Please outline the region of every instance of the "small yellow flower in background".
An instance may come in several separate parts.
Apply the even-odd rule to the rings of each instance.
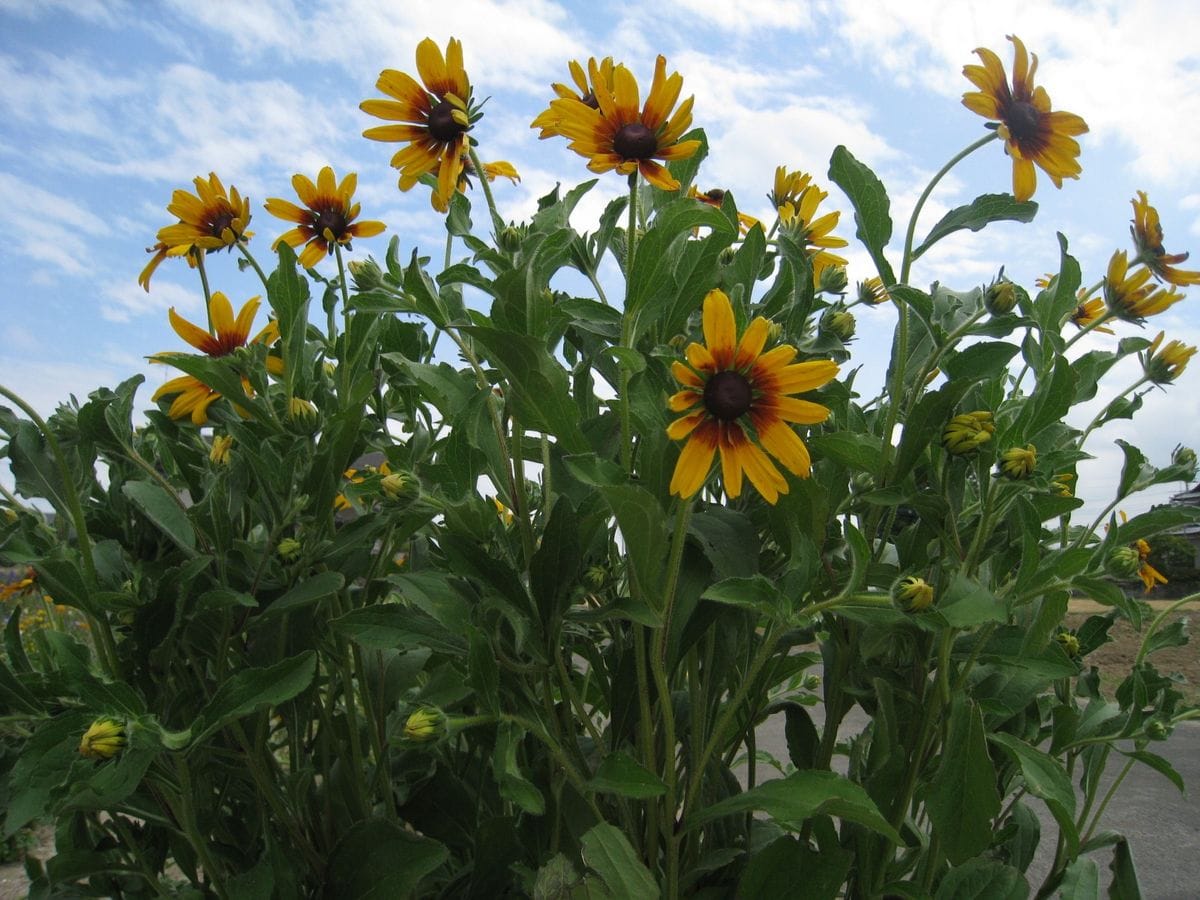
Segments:
[[[1044,290],[1049,288],[1057,276],[1053,273],[1047,273],[1034,279],[1035,286]]]
[[[446,715],[440,710],[433,707],[423,707],[410,714],[404,726],[403,733],[406,740],[416,743],[426,743],[437,740],[446,734]]]
[[[302,174],[293,175],[292,184],[305,209],[281,198],[269,198],[264,206],[272,216],[298,224],[278,238],[273,246],[283,242],[294,248],[305,245],[298,259],[300,266],[310,269],[326,257],[331,244],[341,244],[350,249],[351,239],[376,236],[387,229],[383,222],[369,220],[355,222],[361,205],[352,201],[357,185],[357,173],[348,173],[337,183],[332,167],[326,166],[319,171],[316,184]]]
[[[159,241],[153,246],[146,248],[146,252],[154,254],[139,275],[137,282],[148,294],[150,287],[150,281],[152,276],[162,262],[169,254],[170,249],[165,242]],[[192,251],[182,254],[187,261],[190,268],[196,268],[198,255],[203,251],[193,249]]]
[[[1029,444],[1022,448],[1013,448],[1006,450],[1001,453],[998,467],[1001,474],[1013,480],[1020,480],[1028,478],[1036,468],[1037,456],[1036,446]]]
[[[695,185],[691,185],[688,190],[687,196],[716,209],[721,209],[724,201],[726,190],[719,188],[714,188],[701,193]],[[758,219],[745,213],[738,211],[738,217],[740,230],[743,235],[756,225],[761,225]]]
[[[176,313],[173,307],[169,309],[169,321],[178,335],[205,355],[216,358],[223,357],[250,343],[273,344],[279,337],[278,324],[272,319],[252,340],[248,340],[250,329],[260,304],[259,297],[250,298],[242,307],[235,320],[230,302],[220,291],[213,293],[209,306],[209,316],[213,324],[212,332],[199,327]],[[152,401],[176,394],[167,414],[174,419],[191,417],[193,424],[201,426],[207,422],[207,408],[222,395],[190,374],[166,381],[152,396]],[[282,371],[282,359],[270,355],[267,359],[267,369],[278,376]],[[172,357],[183,355],[165,351],[150,357],[151,362],[171,364]],[[249,391],[248,382],[243,381],[245,388]]]
[[[666,58],[660,55],[656,61],[654,76],[644,106],[640,105],[639,88],[636,79],[623,64],[613,67],[611,91],[592,80],[596,107],[574,97],[561,97],[551,102],[550,108],[535,121],[550,121],[558,133],[570,141],[569,148],[589,160],[587,166],[590,171],[602,173],[614,170],[625,176],[638,172],[650,183],[663,190],[675,191],[680,183],[656,160],[669,161],[689,158],[700,148],[700,140],[679,140],[691,125],[693,98],[689,97],[674,109],[684,81],[678,71],[666,76]]]
[[[289,401],[288,408],[288,418],[293,421],[307,423],[315,421],[317,417],[318,413],[317,407],[311,401],[298,397],[293,396]]]
[[[613,75],[614,65],[612,57],[606,57],[598,62],[593,58],[588,59],[588,70],[586,74],[583,67],[578,61],[570,61],[568,65],[571,77],[576,89],[562,83],[552,83],[552,88],[558,98],[576,100],[593,109],[598,109],[597,93],[604,92],[611,95],[613,91]],[[561,115],[552,105],[532,120],[531,127],[542,129],[538,139],[545,139],[555,136],[565,136],[560,129]]]
[[[687,362],[675,361],[671,370],[683,388],[668,400],[671,411],[685,414],[666,429],[670,439],[687,441],[676,464],[669,491],[685,499],[697,493],[706,482],[714,456],[719,449],[725,494],[734,499],[741,494],[744,473],[762,496],[772,505],[790,488],[770,456],[798,477],[809,477],[812,462],[806,446],[789,424],[820,424],[830,413],[824,406],[787,395],[814,390],[834,378],[840,369],[831,359],[793,363],[798,350],[785,343],[763,353],[770,326],[764,317],[756,317],[738,340],[733,309],[728,297],[721,290],[712,290],[704,299],[702,320],[705,344],[691,343],[686,349]]]
[[[891,298],[878,276],[874,276],[857,284],[858,303],[875,306],[888,302]]]
[[[1145,374],[1153,383],[1161,385],[1171,383],[1183,373],[1189,360],[1197,351],[1196,346],[1188,346],[1177,340],[1172,340],[1160,349],[1165,333],[1160,331],[1142,355]]]
[[[497,497],[492,497],[492,502],[503,524],[507,526],[512,524],[514,520],[514,513]]]
[[[360,103],[360,109],[372,116],[399,124],[377,126],[364,131],[363,136],[372,140],[408,144],[393,155],[390,165],[400,171],[399,187],[403,192],[411,189],[424,174],[436,171],[438,184],[433,203],[445,207],[457,187],[462,167],[462,158],[468,154],[469,132],[481,115],[471,107],[472,89],[464,67],[461,42],[451,37],[444,53],[427,37],[416,48],[416,62],[421,84],[405,73],[390,69],[382,71],[375,87],[392,99],[369,99]]]
[[[1060,189],[1064,178],[1078,178],[1081,168],[1078,162],[1080,147],[1074,137],[1090,130],[1081,117],[1064,111],[1052,112],[1050,99],[1044,88],[1033,84],[1038,56],[1030,56],[1019,38],[1009,35],[1014,47],[1012,88],[1008,85],[1003,64],[995,53],[984,47],[975,50],[984,65],[964,65],[963,74],[981,90],[964,94],[962,103],[969,109],[987,119],[1000,122],[997,131],[1013,161],[1013,194],[1018,201],[1030,200],[1036,189],[1035,162]]]
[[[172,201],[167,207],[168,212],[178,217],[180,221],[159,230],[157,240],[166,247],[165,256],[182,256],[195,250],[206,251],[230,248],[252,236],[247,230],[250,219],[249,199],[241,196],[232,184],[228,191],[214,172],[206,179],[198,177],[193,180],[197,191],[195,195],[183,190],[174,190]]]
[[[811,185],[802,191],[797,199],[784,201],[778,208],[781,226],[793,239],[801,243],[809,257],[813,268],[814,284],[818,284],[822,270],[830,266],[847,266],[847,259],[827,251],[831,248],[848,247],[848,240],[830,234],[838,224],[840,217],[840,210],[818,215],[818,206],[829,194]]]
[[[1190,253],[1168,254],[1163,247],[1163,232],[1157,210],[1149,204],[1146,193],[1138,190],[1137,197],[1131,200],[1134,211],[1134,218],[1130,229],[1137,253],[1134,261],[1146,265],[1158,280],[1177,286],[1200,284],[1200,271],[1186,271],[1175,268],[1175,264],[1182,263],[1188,259]]]
[[[209,458],[212,463],[218,465],[228,465],[230,461],[230,453],[233,442],[232,435],[214,435],[210,447]]]
[[[1104,301],[1099,297],[1088,299],[1081,298],[1081,301],[1075,308],[1070,317],[1071,322],[1081,329],[1085,328],[1104,317],[1107,311]],[[1091,330],[1108,334],[1114,334],[1113,330],[1103,325],[1098,325]]]
[[[916,613],[926,610],[934,603],[934,588],[921,578],[916,576],[906,576],[899,581],[893,591],[894,600],[903,611]]]
[[[1133,547],[1137,552],[1139,559],[1140,565],[1137,573],[1144,585],[1144,593],[1148,593],[1158,584],[1167,584],[1169,580],[1149,563],[1148,558],[1152,551],[1148,542],[1143,539],[1139,539],[1134,542]]]
[[[1073,658],[1077,657],[1080,652],[1081,646],[1077,636],[1068,631],[1064,631],[1057,634],[1055,640],[1061,646],[1068,657]]]
[[[1050,490],[1055,496],[1067,498],[1074,496],[1071,482],[1075,481],[1075,474],[1069,472],[1054,474],[1050,484]]]
[[[1175,303],[1183,299],[1183,295],[1170,288],[1162,288],[1150,282],[1151,270],[1147,268],[1138,268],[1130,275],[1126,251],[1118,251],[1111,257],[1104,284],[1105,301],[1108,309],[1119,318],[1136,323],[1141,323],[1147,317],[1163,312]]]
[[[35,570],[31,567],[27,567],[25,576],[19,579],[8,582],[0,588],[0,601],[4,601],[11,597],[22,593],[33,588],[36,580]]]
[[[278,555],[282,560],[290,562],[298,558],[302,549],[302,545],[300,541],[292,537],[288,537],[280,541],[277,546],[276,551]]]
[[[87,759],[106,760],[115,756],[126,745],[126,733],[124,724],[114,718],[102,717],[93,722],[82,737],[79,747],[79,753]]]
[[[990,441],[995,429],[992,419],[992,413],[987,411],[976,411],[954,416],[945,426],[942,437],[942,443],[949,452],[956,455],[965,455],[975,452],[981,445]]]

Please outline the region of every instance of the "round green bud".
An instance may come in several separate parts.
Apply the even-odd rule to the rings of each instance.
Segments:
[[[934,588],[921,578],[916,576],[906,576],[898,581],[893,588],[892,594],[893,600],[898,607],[905,612],[912,613],[922,612],[932,606],[934,601]]]
[[[1125,546],[1116,548],[1109,553],[1105,561],[1105,571],[1116,579],[1131,579],[1138,576],[1142,562],[1139,552],[1134,546]]]
[[[446,734],[446,716],[441,710],[434,707],[421,707],[411,714],[406,721],[403,730],[403,736],[407,741],[415,743],[426,743],[438,740]]]

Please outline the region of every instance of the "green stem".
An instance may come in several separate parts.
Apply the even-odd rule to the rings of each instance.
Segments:
[[[1187,604],[1200,600],[1200,592],[1188,595],[1173,603],[1164,609],[1155,617],[1143,638],[1134,664],[1135,668],[1141,664],[1149,651],[1149,642],[1167,616]]]
[[[626,289],[622,320],[621,346],[632,349],[634,318],[629,308],[631,281],[637,241],[638,203],[638,174],[635,170],[629,177],[630,196],[629,203],[629,213],[626,237],[625,271]],[[629,394],[630,371],[625,365],[621,365],[619,371],[618,399],[620,411],[621,439],[621,461],[626,474],[632,474],[632,445],[631,406]]]
[[[268,279],[263,270],[248,249],[245,244],[239,241],[237,246],[242,255],[256,272],[262,283],[265,291],[270,291]]]
[[[211,311],[211,293],[205,263],[205,251],[199,250],[195,254],[196,266],[202,285],[205,301],[206,318],[209,332],[213,333],[214,329]]]
[[[1120,392],[1100,410],[1084,430],[1075,449],[1080,450],[1088,437],[1101,423],[1102,418],[1115,402],[1149,381],[1149,377],[1144,374],[1128,387]]]
[[[339,358],[339,371],[342,377],[343,396],[349,396],[352,375],[349,363],[352,357],[350,344],[351,336],[351,314],[345,270],[340,244],[335,242],[333,246],[338,272],[339,289],[342,296],[343,322],[343,341],[342,352]]]
[[[1128,758],[1126,763],[1106,793],[1095,813],[1087,830],[1080,838],[1081,844],[1086,844],[1098,826],[1108,805],[1135,763],[1134,758]]]
[[[223,875],[209,851],[210,842],[199,831],[193,804],[194,794],[189,768],[184,754],[175,754],[176,772],[179,779],[179,793],[178,797],[181,808],[179,817],[188,840],[200,861],[207,880],[217,894],[222,900],[228,896],[223,883]]]
[[[497,238],[504,227],[504,222],[498,213],[492,192],[482,164],[474,148],[469,146],[468,151],[471,162],[478,176],[490,213]]]

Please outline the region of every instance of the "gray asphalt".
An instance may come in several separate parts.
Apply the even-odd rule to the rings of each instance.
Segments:
[[[1189,795],[1182,795],[1170,780],[1145,765],[1136,764],[1127,775],[1103,817],[1100,828],[1122,833],[1128,839],[1141,884],[1144,900],[1197,900],[1200,896],[1200,806],[1194,799],[1200,788],[1200,722],[1181,722],[1168,741],[1156,743],[1146,748],[1167,759],[1182,776]],[[1057,832],[1053,819],[1040,801],[1032,797],[1028,801],[1042,819],[1042,841],[1038,855],[1027,874],[1033,896],[1050,866]],[[769,718],[756,732],[758,747],[785,764],[788,758],[782,713]],[[856,706],[839,727],[839,735],[843,740],[861,732],[869,720]],[[1094,856],[1100,872],[1101,896],[1107,896],[1111,850],[1104,850]],[[1106,773],[1105,791],[1125,761],[1114,755]],[[759,765],[758,782],[774,777],[770,768]],[[811,711],[819,729],[824,716],[820,706]]]

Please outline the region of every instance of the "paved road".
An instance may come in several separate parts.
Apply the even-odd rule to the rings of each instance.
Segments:
[[[1196,900],[1200,895],[1200,806],[1194,799],[1200,791],[1200,722],[1181,723],[1169,740],[1148,748],[1169,760],[1183,778],[1190,796],[1183,796],[1168,779],[1144,765],[1136,764],[1122,783],[1100,826],[1124,834],[1130,842],[1145,900]],[[1039,853],[1027,875],[1034,891],[1050,867],[1057,831],[1053,820],[1041,802],[1033,798],[1029,802],[1043,821],[1043,838]],[[783,715],[774,716],[758,728],[758,747],[782,761],[788,760]],[[844,738],[857,734],[867,725],[867,717],[856,706],[842,723],[838,734]],[[1107,895],[1111,851],[1103,851],[1095,857],[1101,874],[1102,895]],[[1124,760],[1109,763],[1108,784],[1122,765]],[[821,707],[813,709],[813,717],[819,728],[823,719]],[[771,776],[760,767],[760,781]]]

